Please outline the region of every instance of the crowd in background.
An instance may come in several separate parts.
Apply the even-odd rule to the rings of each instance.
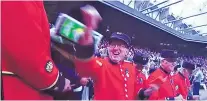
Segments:
[[[160,63],[161,57],[160,53],[149,49],[150,48],[143,48],[136,46],[134,46],[130,48],[130,52],[129,53],[126,60],[131,61],[133,61],[133,55],[135,52],[139,52],[146,55],[147,57],[148,55],[149,61],[147,66],[150,68],[156,69],[157,68],[161,65],[159,65]],[[186,61],[193,63],[193,64],[201,66],[201,70],[204,75],[204,79],[202,81],[206,86],[207,84],[207,58],[200,56],[196,57],[196,56],[189,57],[191,56],[186,56],[182,54],[180,54],[177,60],[177,65],[182,65],[183,62]],[[99,46],[99,48],[97,52],[99,53],[101,57],[106,57],[107,55],[107,48],[106,48],[109,43],[107,40],[102,40]]]
[[[131,57],[133,57],[133,53],[135,52],[139,52],[146,55],[152,60],[159,61],[160,57],[161,57],[159,52],[154,51],[149,49],[150,48],[143,48],[136,46],[135,48],[135,46],[131,48],[129,53],[128,55],[129,59]],[[206,69],[207,69],[207,58],[200,56],[186,56],[182,54],[180,54],[178,58],[178,63],[182,63],[183,61],[187,61],[192,63],[195,64],[200,65]],[[107,54],[107,50],[106,52],[105,49],[107,46],[108,42],[105,40],[104,40],[100,43],[99,48],[99,52],[101,52],[101,54],[105,55]],[[105,51],[102,51],[103,50]],[[179,52],[178,53],[179,55]]]

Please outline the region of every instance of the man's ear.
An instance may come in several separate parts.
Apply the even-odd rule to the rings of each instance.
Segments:
[[[126,56],[129,55],[129,49],[125,49]]]

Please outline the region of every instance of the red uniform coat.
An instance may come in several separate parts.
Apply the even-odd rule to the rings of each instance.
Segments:
[[[134,89],[136,89],[136,76],[135,67],[132,63],[128,62],[125,62],[121,63],[121,65],[111,63],[108,58],[104,59],[98,58],[94,58],[94,57],[89,60],[84,61],[86,62],[80,60],[76,60],[75,63],[78,73],[80,73],[81,76],[90,76],[95,81],[94,84],[94,99],[97,100],[134,100],[136,97],[135,92],[138,92]]]
[[[53,66],[53,63],[50,56],[50,40],[49,27],[47,17],[44,9],[43,2],[28,1],[19,2],[21,1],[3,1],[2,4],[2,49],[2,70],[3,78],[2,76],[3,82],[3,94],[5,100],[24,100],[22,99],[31,100],[49,100],[53,98],[48,95],[39,92],[39,90],[48,89],[53,86],[56,82],[59,75],[57,68]]]
[[[177,92],[182,95],[184,99],[188,99],[187,98],[190,88],[190,80],[182,75],[181,73],[177,73],[173,76],[176,86]]]
[[[150,84],[160,84],[160,86],[159,90],[153,93],[152,94],[149,98],[149,100],[164,100],[169,97],[176,97],[177,95],[176,88],[175,90],[175,85],[173,79],[171,75],[166,73],[165,71],[164,73],[164,70],[160,68],[157,69],[157,70],[152,73],[149,77],[147,81]],[[157,80],[157,78],[164,78],[167,77],[167,80],[164,82],[159,81],[161,80]]]
[[[137,82],[136,91],[138,91],[142,88],[146,88],[147,86],[147,81],[146,77],[142,72],[142,71],[137,70]]]

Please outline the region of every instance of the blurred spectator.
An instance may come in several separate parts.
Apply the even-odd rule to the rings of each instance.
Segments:
[[[204,76],[201,70],[200,66],[199,65],[196,69],[196,73],[194,78],[193,87],[193,95],[198,101],[199,99],[199,92],[202,79],[203,81]]]

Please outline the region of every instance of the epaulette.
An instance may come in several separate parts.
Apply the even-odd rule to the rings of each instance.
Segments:
[[[97,60],[96,59],[96,63],[101,67],[103,66],[103,63],[101,61]]]

